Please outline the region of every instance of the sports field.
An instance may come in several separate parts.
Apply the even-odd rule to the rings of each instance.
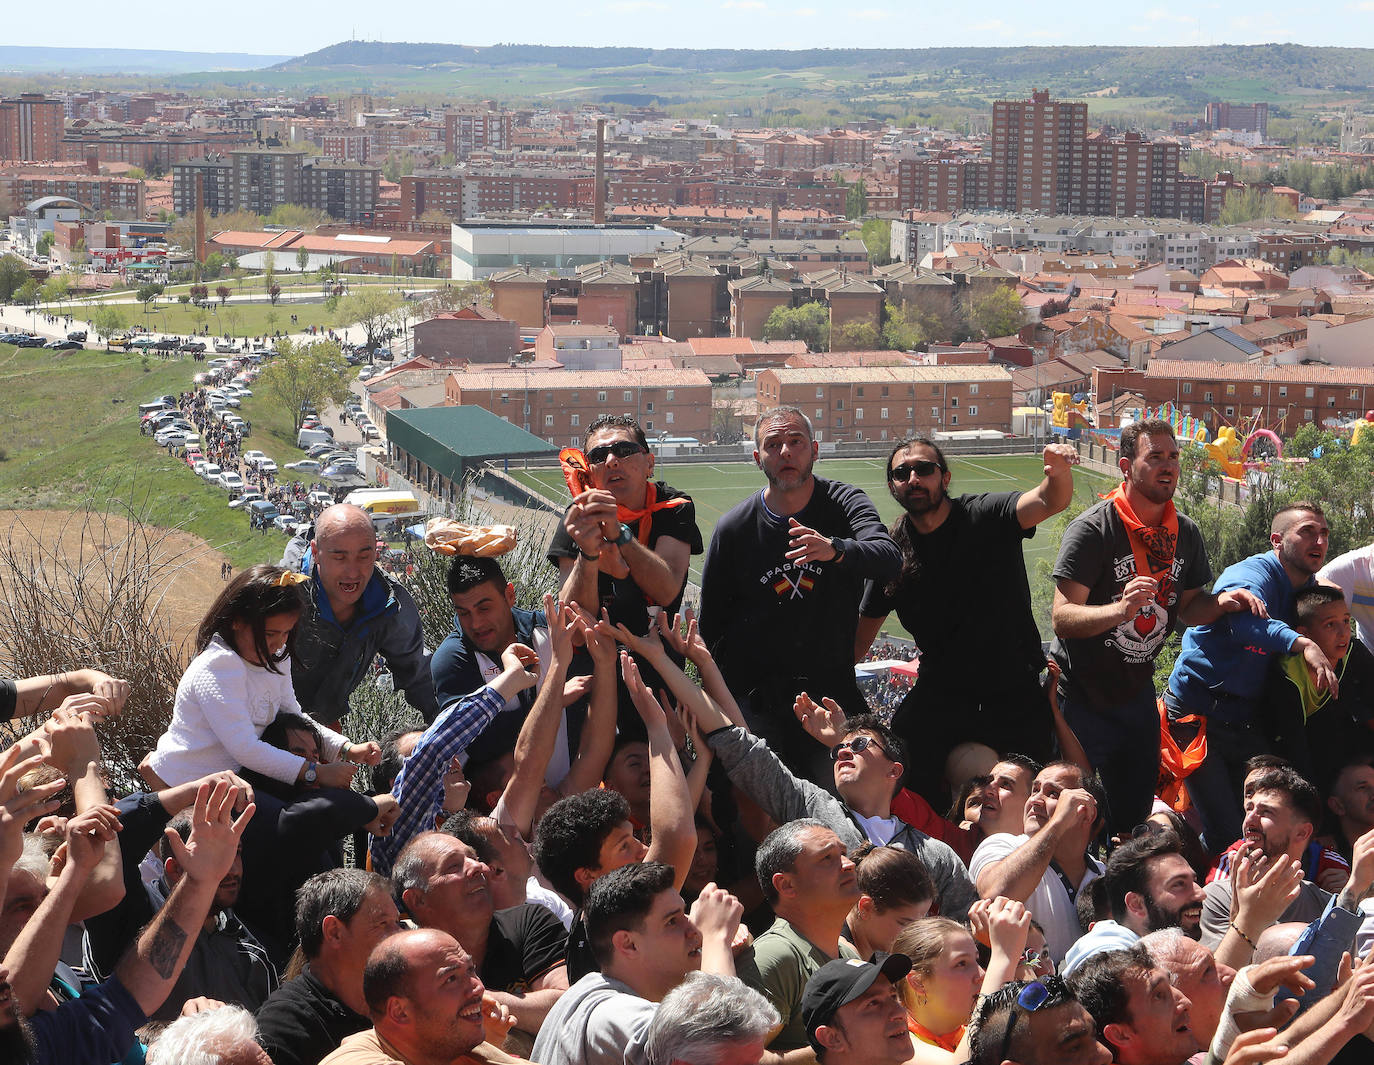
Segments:
[[[709,543],[715,524],[722,515],[765,483],[762,474],[752,462],[708,464],[663,462],[657,463],[654,475],[693,497],[704,542]],[[951,459],[951,494],[1026,490],[1042,480],[1043,462],[1038,455],[984,456]],[[885,486],[885,459],[842,459],[821,457],[815,466],[816,475],[857,485],[870,495],[886,523],[895,518],[900,510]],[[557,503],[567,503],[568,491],[559,468],[510,469],[512,475]],[[1075,469],[1075,511],[1096,498],[1095,493],[1110,489],[1107,479],[1080,469]],[[1034,574],[1034,563],[1055,549],[1043,531],[1024,545],[1028,573]],[[694,556],[690,579],[699,581],[701,556]]]

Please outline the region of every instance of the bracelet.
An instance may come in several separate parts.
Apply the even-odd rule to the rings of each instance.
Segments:
[[[1238,926],[1233,919],[1229,923],[1230,929],[1234,931],[1250,946],[1252,950],[1257,950],[1257,944],[1245,933]]]
[[[579,552],[584,559],[595,561],[599,560],[600,553],[592,554],[578,547]]]

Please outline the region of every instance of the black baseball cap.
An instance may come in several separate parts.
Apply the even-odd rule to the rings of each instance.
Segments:
[[[871,963],[856,959],[841,959],[826,963],[807,981],[801,1001],[802,1016],[812,1048],[817,1051],[822,1050],[815,1037],[816,1030],[821,1026],[830,1024],[838,1010],[866,993],[880,974],[895,984],[912,970],[910,958],[903,954],[890,954],[879,951],[874,954]]]

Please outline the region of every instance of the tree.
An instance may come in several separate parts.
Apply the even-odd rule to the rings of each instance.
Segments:
[[[853,219],[860,218],[867,213],[868,199],[865,183],[861,177],[855,184],[849,187],[846,196],[846,217]]]
[[[9,300],[29,277],[27,268],[23,262],[17,255],[7,254],[0,258],[0,300]]]
[[[888,219],[872,218],[864,221],[859,229],[849,231],[845,233],[845,239],[862,239],[867,250],[870,263],[874,265],[886,265],[892,261],[890,250],[890,234],[891,224]]]
[[[136,290],[136,297],[138,301],[144,304],[144,313],[147,314],[150,306],[164,290],[163,285],[156,283],[150,282],[142,285]]]
[[[329,223],[331,219],[327,212],[298,204],[287,203],[276,206],[267,219],[268,224],[309,232],[313,231],[321,225]]]
[[[277,406],[292,417],[295,429],[300,427],[304,407],[319,409],[327,402],[342,404],[347,398],[353,369],[343,356],[337,344],[331,341],[306,342],[283,339],[276,343],[277,356],[264,367],[258,379],[257,387]]]
[[[143,168],[136,166],[131,166],[127,172],[127,177],[134,180],[143,180],[147,177],[147,173]]]
[[[40,287],[38,282],[31,277],[27,277],[13,294],[14,301],[19,305],[32,307],[38,301]]]
[[[36,255],[40,257],[47,256],[50,251],[55,239],[52,233],[46,232],[41,234],[36,243],[35,248]]]
[[[220,285],[215,288],[215,293],[220,301],[221,306],[224,306],[232,292],[232,291],[227,285]]]
[[[869,319],[854,319],[844,323],[838,331],[838,340],[832,333],[832,349],[855,351],[876,349],[880,340],[880,332],[876,321]]]
[[[764,340],[803,340],[810,351],[821,352],[828,351],[830,346],[830,326],[828,309],[822,302],[812,301],[795,308],[787,307],[775,307],[766,320],[762,331]]]
[[[298,249],[296,256],[296,262],[299,272],[304,273],[309,263],[310,255],[306,248],[303,246]]]
[[[266,251],[263,257],[263,274],[264,292],[270,294],[271,287],[275,284],[275,254],[270,251]]]
[[[1000,284],[971,294],[965,301],[964,312],[970,333],[979,339],[1007,336],[1015,332],[1025,324],[1025,310],[1014,287]]]
[[[97,334],[108,339],[122,332],[127,325],[123,311],[117,306],[109,304],[102,304],[90,316],[90,324]]]
[[[39,297],[41,302],[49,304],[60,303],[69,298],[71,287],[71,276],[64,272],[50,276],[41,286]]]
[[[373,287],[361,289],[340,300],[337,309],[337,322],[347,326],[357,325],[364,329],[366,337],[366,347],[371,358],[371,352],[382,343],[385,334],[394,321],[395,313],[403,301],[398,295]]]
[[[881,337],[884,347],[891,350],[910,351],[917,349],[930,339],[931,331],[929,316],[913,303],[905,302],[898,304],[888,301],[884,305],[885,320]]]
[[[207,285],[197,283],[191,286],[189,290],[189,294],[192,300],[198,304],[206,302],[208,298],[209,292]]]
[[[1241,190],[1232,190],[1227,193],[1217,220],[1220,225],[1233,225],[1260,219],[1283,218],[1288,219],[1297,218],[1297,212],[1290,199],[1252,187]],[[1338,198],[1341,194],[1337,193],[1333,198]]]
[[[280,284],[272,283],[268,290],[269,298],[272,305],[275,306],[280,296],[282,290]]]

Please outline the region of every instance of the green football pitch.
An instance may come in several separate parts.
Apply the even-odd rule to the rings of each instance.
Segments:
[[[693,497],[704,543],[708,543],[719,517],[764,485],[763,475],[752,462],[703,463],[674,463],[670,460],[657,463],[654,475]],[[955,457],[951,459],[951,494],[1025,490],[1039,483],[1043,475],[1043,462],[1037,455]],[[893,520],[900,510],[886,488],[884,459],[846,459],[821,457],[815,466],[816,475],[860,486],[872,498],[885,522]],[[569,499],[568,491],[559,468],[521,469],[512,467],[511,476],[563,506]],[[1108,478],[1075,468],[1075,508],[1079,509],[1096,498],[1096,493],[1111,489]],[[1028,573],[1034,575],[1034,563],[1054,549],[1044,530],[1023,545]],[[699,580],[702,556],[693,557],[691,580]]]

